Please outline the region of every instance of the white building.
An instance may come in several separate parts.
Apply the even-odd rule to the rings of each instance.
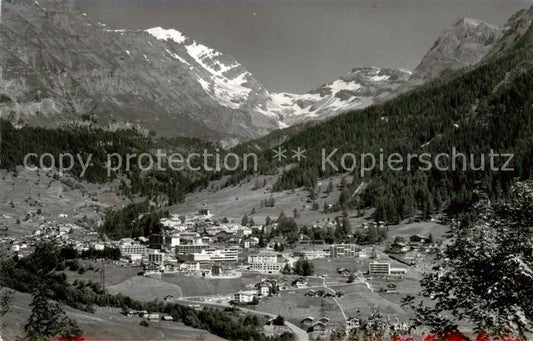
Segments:
[[[373,262],[369,264],[369,274],[372,275],[389,275],[390,273],[390,263],[385,263]]]
[[[250,270],[255,271],[266,273],[277,273],[281,271],[283,264],[284,263],[278,262],[278,256],[276,253],[268,252],[264,252],[257,254],[248,256],[248,261],[250,268]]]
[[[216,249],[212,248],[203,250],[197,253],[193,253],[193,260],[196,262],[238,262],[239,249],[235,247],[229,247],[231,248],[220,249]]]
[[[403,268],[391,268],[390,263],[385,263],[373,262],[369,264],[369,274],[372,275],[384,275],[405,276],[407,273],[407,269]]]
[[[189,227],[190,229],[191,225],[186,223],[182,220],[178,214],[170,214],[172,215],[168,218],[163,218],[159,221],[163,226],[171,228],[176,231],[181,232],[186,231]]]
[[[164,245],[170,247],[174,247],[180,245],[180,238],[179,234],[175,234],[171,235],[165,236]]]
[[[105,245],[100,243],[95,243],[93,246],[95,250],[96,250],[100,251],[105,249]]]
[[[262,283],[259,285],[259,289],[258,292],[260,296],[265,296],[263,297],[269,296],[271,288],[270,284],[266,283]]]
[[[369,257],[369,255],[365,252],[367,251],[361,250],[356,253],[356,257],[360,258],[364,258],[365,259]]]
[[[131,240],[121,240],[119,247],[122,256],[128,257],[131,256],[141,256],[141,257],[147,254],[148,250],[146,246],[139,243],[137,243],[130,239]]]
[[[390,275],[399,276],[403,276],[407,275],[407,269],[403,268],[390,268]]]
[[[200,263],[198,262],[184,262],[186,263],[181,263],[179,267],[181,271],[200,271]]]
[[[360,250],[358,246],[354,244],[334,244],[330,246],[330,257],[353,257],[357,256]]]
[[[329,255],[329,253],[323,250],[298,250],[292,254],[296,257],[303,257],[310,260],[311,259],[317,259],[324,258]]]
[[[234,294],[234,302],[238,304],[241,303],[249,303],[253,301],[254,297],[257,297],[258,293],[257,290],[250,290],[248,291],[238,291],[240,292]]]

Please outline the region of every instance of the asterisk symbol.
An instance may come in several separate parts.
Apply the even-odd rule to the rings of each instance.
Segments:
[[[306,150],[305,150],[300,147],[299,146],[296,150],[292,150],[293,154],[292,159],[296,158],[298,162],[302,160],[300,159],[304,159],[307,157],[303,154],[305,154]]]
[[[283,158],[284,159],[288,157],[285,154],[286,152],[287,151],[280,146],[279,146],[277,150],[274,150],[274,155],[273,157],[274,159],[278,159],[278,162],[281,162]]]

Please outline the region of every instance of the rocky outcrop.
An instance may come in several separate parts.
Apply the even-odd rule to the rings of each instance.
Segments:
[[[455,71],[465,67],[471,66],[481,61],[501,38],[505,29],[476,19],[464,18],[457,21],[453,26],[442,33],[433,46],[424,57],[421,62],[414,71],[409,81],[411,87],[419,85],[436,78],[448,71]]]

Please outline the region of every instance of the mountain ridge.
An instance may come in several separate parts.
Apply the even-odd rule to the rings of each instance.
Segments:
[[[140,30],[108,29],[105,24],[93,22],[84,14],[71,9],[60,1],[29,2],[19,0],[8,4],[0,30],[3,40],[9,48],[0,52],[0,61],[4,67],[3,95],[10,99],[0,106],[0,115],[19,125],[28,124],[54,126],[81,122],[88,116],[102,126],[112,129],[132,127],[161,136],[192,136],[214,141],[224,141],[229,146],[266,135],[281,128],[327,119],[336,115],[386,101],[402,93],[438,78],[445,74],[476,65],[496,50],[505,49],[516,36],[511,32],[524,30],[530,22],[532,10],[519,12],[502,28],[475,19],[463,18],[442,33],[413,72],[388,68],[359,67],[304,94],[270,92],[241,64],[231,56],[206,46],[175,29],[156,27]]]
[[[15,1],[4,4],[4,20],[0,27],[2,39],[9,48],[0,52],[0,60],[4,66],[2,86],[3,95],[9,97],[9,103],[0,106],[0,114],[18,125],[30,124],[48,126],[79,124],[82,117],[88,116],[102,126],[111,128],[130,127],[164,136],[194,136],[211,140],[230,139],[245,140],[265,135],[271,131],[308,120],[328,118],[345,110],[369,106],[382,92],[390,92],[407,77],[403,71],[374,68],[359,68],[306,94],[270,93],[254,76],[232,57],[204,45],[174,29],[156,27],[143,30],[110,29],[104,24],[92,21],[83,13],[79,13],[67,7],[64,2],[48,1],[39,2]],[[368,84],[359,84],[348,77],[365,77]],[[389,74],[371,83],[369,74]]]

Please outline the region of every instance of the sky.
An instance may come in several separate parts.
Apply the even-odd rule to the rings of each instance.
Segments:
[[[375,66],[407,69],[412,71],[431,47],[441,32],[462,17],[476,18],[494,24],[503,25],[511,15],[522,8],[528,8],[533,4],[533,0],[426,0],[313,0],[238,0],[76,0],[77,6],[94,20],[104,23],[112,28],[143,29],[159,26],[166,28],[174,28],[204,44],[232,56],[249,70],[269,90],[279,92],[283,91],[301,93],[314,89],[325,83],[338,78],[355,67]]]

